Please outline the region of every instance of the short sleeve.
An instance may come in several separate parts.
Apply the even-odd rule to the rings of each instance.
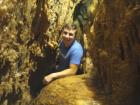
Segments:
[[[74,49],[71,54],[70,57],[70,64],[75,64],[79,65],[83,56],[83,49],[81,48],[77,49]]]

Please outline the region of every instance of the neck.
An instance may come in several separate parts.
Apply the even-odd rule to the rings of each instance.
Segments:
[[[66,47],[70,47],[73,43],[75,40],[71,41],[73,42],[68,43],[64,43],[65,48]]]

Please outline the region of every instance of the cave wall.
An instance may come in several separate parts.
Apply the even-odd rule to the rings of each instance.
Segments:
[[[100,3],[96,6],[91,2],[84,0],[87,2],[80,2],[80,7],[76,7],[77,10],[80,9],[80,11],[74,11],[74,21],[78,21],[80,27],[84,38],[84,46],[87,52],[86,58],[90,58],[91,62],[89,63],[88,59],[84,61],[88,63],[85,67],[87,74],[93,79],[88,79],[93,81],[93,87],[87,85],[87,88],[96,88],[95,90],[91,90],[95,96],[93,96],[90,105],[95,102],[95,105],[139,105],[139,99],[140,93],[139,89],[140,85],[140,76],[139,72],[140,68],[140,35],[139,30],[140,26],[139,22],[140,12],[140,2],[137,0],[133,1],[127,0],[119,1],[121,0],[108,1],[110,0],[102,0],[97,2]],[[71,91],[62,94],[63,90],[70,89],[67,86],[71,85],[68,81],[71,80],[67,78],[65,79],[61,79],[59,84],[59,80],[51,84],[43,89],[33,104],[37,103],[40,104],[44,104],[48,103],[50,104],[57,105],[57,102],[61,102],[64,105],[66,104],[71,105],[85,105],[87,100],[83,99],[81,103],[75,103],[78,99],[76,93],[74,96],[73,91]],[[76,81],[74,82],[79,83],[83,83],[84,86],[87,84],[82,82],[87,78],[83,76],[82,80]],[[86,7],[86,3],[88,4],[86,13],[82,7]],[[74,90],[78,93],[78,92],[82,94],[82,90]],[[96,7],[95,11],[89,8]],[[42,97],[47,97],[46,99],[42,101]],[[62,83],[67,80],[67,85]],[[92,96],[85,96],[90,99]],[[51,98],[49,102],[47,98]],[[55,100],[54,97],[58,97]],[[75,89],[80,87],[75,87]],[[89,67],[91,64],[91,68]],[[52,87],[57,86],[54,88]],[[71,87],[72,90],[74,89]],[[84,15],[81,14],[84,13]],[[81,88],[82,89],[82,85]]]
[[[0,3],[0,52],[0,104],[2,105],[6,105],[19,104],[23,102],[25,104],[29,103],[30,99],[28,81],[29,71],[34,68],[33,67],[32,62],[30,62],[30,53],[26,45],[30,39],[31,38],[30,33],[30,29],[33,16],[34,15],[30,12],[34,9],[34,5],[32,0],[19,1],[13,0],[1,0]]]
[[[55,60],[56,50],[52,49],[48,46],[48,40],[55,41],[59,40],[59,32],[63,24],[70,22],[73,20],[72,14],[76,5],[80,0],[73,1],[73,0],[35,0],[1,0],[0,3],[0,41],[0,98],[0,104],[10,105],[14,104],[18,104],[27,105],[31,101],[33,97],[35,97],[42,87],[42,80],[43,76],[51,72],[52,72],[53,68],[55,64]]]
[[[62,27],[64,23],[68,23],[73,21],[73,19],[72,15],[75,7],[77,3],[79,3],[80,0],[75,1],[69,0],[60,0],[56,1],[52,0],[46,0],[48,1],[43,0],[41,1],[37,0],[36,3],[36,12],[32,22],[31,33],[33,35],[33,39],[27,44],[29,44],[29,48],[32,54],[31,58],[35,65],[34,67],[36,67],[35,71],[31,71],[31,73],[29,79],[29,83],[32,96],[36,96],[39,92],[43,86],[42,81],[44,76],[54,71],[56,60],[55,58],[57,54],[57,50],[55,48],[51,48],[48,43],[49,41],[53,41],[58,42],[61,40],[59,34]]]
[[[133,1],[127,0],[119,1],[121,0],[108,1],[110,0],[103,0],[98,11],[94,20],[94,32],[93,37],[91,41],[93,40],[91,47],[90,53],[92,56],[95,67],[94,69],[97,70],[97,71],[98,88],[102,90],[107,94],[112,94],[111,98],[113,99],[113,102],[110,102],[110,104],[117,105],[131,105],[135,104],[135,105],[139,104],[137,96],[138,97],[140,94],[139,88],[140,84],[139,82],[140,80],[140,76],[139,72],[140,68],[140,35],[139,31],[140,25],[140,21],[137,19],[140,18],[140,2],[137,0]]]
[[[133,105],[134,101],[138,102],[137,96],[140,95],[139,87],[140,75],[140,31],[139,33],[140,23],[139,19],[140,15],[140,4],[139,0],[129,1],[131,0],[116,0],[112,1],[106,0],[23,0],[1,0],[0,3],[0,72],[0,104],[10,105],[14,104],[18,104],[27,105],[31,101],[34,96],[36,96],[42,87],[42,83],[36,81],[42,81],[43,76],[53,71],[49,71],[54,69],[55,61],[56,49],[52,49],[49,47],[47,42],[50,40],[57,41],[59,40],[59,32],[63,24],[74,21],[79,27],[77,39],[82,43],[87,52],[85,62],[88,64],[83,64],[85,69],[85,73],[88,73],[92,79],[96,77],[97,89],[99,89],[99,92],[103,92],[110,97],[112,95],[110,99],[114,100],[109,102],[109,104],[118,105]],[[96,99],[100,100],[101,96]]]
[[[103,94],[103,96],[97,95],[97,98],[93,97],[98,100],[99,100],[105,104],[122,105],[127,105],[139,104],[138,98],[140,94],[139,89],[140,85],[139,83],[140,77],[139,73],[140,65],[140,47],[139,42],[140,44],[139,25],[139,0],[131,1],[127,0],[123,1],[117,0],[113,1],[105,0],[94,1],[83,0],[76,5],[73,15],[73,20],[80,26],[80,30],[78,39],[84,41],[82,35],[87,37],[87,42],[83,44],[87,52],[86,58],[93,61],[91,63],[90,61],[91,69],[88,64],[85,67],[85,71],[90,74],[91,77],[95,78],[97,87],[97,91],[99,88],[99,93]],[[86,59],[87,64],[89,61]],[[73,12],[73,8],[72,10],[71,12]],[[64,19],[59,19],[62,20]],[[94,69],[93,67],[94,64]]]

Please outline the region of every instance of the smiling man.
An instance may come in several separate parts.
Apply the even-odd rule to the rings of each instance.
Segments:
[[[78,41],[75,40],[76,32],[77,30],[76,25],[72,24],[67,24],[62,28],[61,32],[62,40],[59,45],[59,62],[58,66],[56,70],[56,72],[50,74],[44,77],[43,83],[46,84],[47,84],[54,80],[55,79],[63,77],[75,75],[79,68],[80,64],[83,54],[83,49],[81,45]]]

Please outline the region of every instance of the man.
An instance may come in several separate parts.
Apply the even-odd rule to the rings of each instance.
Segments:
[[[77,28],[76,30],[76,25],[72,24],[66,24],[62,29],[61,33],[62,39],[61,43],[60,41],[59,50],[60,51],[59,58],[59,64],[57,69],[56,72],[50,74],[44,77],[43,83],[46,84],[47,84],[54,80],[55,79],[63,77],[75,75],[79,68],[80,63],[83,55],[83,49],[79,42],[78,43],[75,39]]]

